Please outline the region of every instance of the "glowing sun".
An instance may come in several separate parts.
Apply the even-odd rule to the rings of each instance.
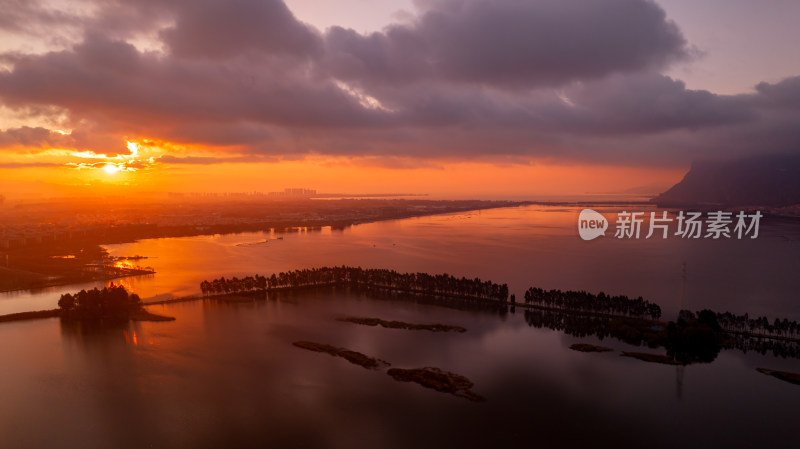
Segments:
[[[108,174],[112,174],[116,173],[120,171],[120,167],[116,165],[112,164],[108,164],[101,168]]]

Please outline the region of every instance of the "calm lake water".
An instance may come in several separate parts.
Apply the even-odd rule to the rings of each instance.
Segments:
[[[143,447],[582,447],[795,447],[800,433],[794,418],[800,411],[800,387],[757,373],[756,367],[800,372],[800,361],[724,349],[713,363],[678,368],[619,357],[619,350],[658,352],[607,339],[601,343],[617,351],[591,355],[567,349],[574,342],[598,343],[597,338],[576,338],[556,331],[528,327],[521,312],[502,315],[327,291],[312,291],[283,298],[231,304],[210,301],[151,306],[152,311],[178,318],[173,322],[143,322],[99,329],[62,325],[58,319],[0,324],[0,447],[138,448]],[[469,276],[507,283],[519,297],[529,285],[642,296],[663,306],[667,318],[681,307],[727,310],[799,319],[800,232],[797,225],[764,222],[759,239],[718,241],[578,239],[576,228],[578,209],[533,206],[365,224],[346,229],[147,240],[108,247],[113,256],[150,256],[138,263],[155,267],[156,275],[118,281],[150,300],[196,293],[202,279],[277,272],[298,268],[343,264]],[[293,347],[296,340],[310,340],[359,351],[402,368],[436,367],[468,377],[485,402],[475,402],[393,379],[383,370],[368,370],[338,358]],[[377,317],[419,323],[443,323],[467,327],[466,333],[437,333],[368,327],[336,321],[341,316]],[[60,294],[83,286],[68,286],[37,292],[6,294],[0,298],[0,313],[53,308]]]
[[[529,286],[641,296],[662,306],[667,318],[682,308],[697,310],[711,308],[716,310],[800,319],[800,223],[782,223],[763,219],[758,239],[684,240],[674,236],[666,239],[629,239],[600,238],[590,241],[580,240],[577,231],[578,208],[527,206],[369,223],[338,230],[328,227],[316,230],[302,229],[281,233],[255,233],[142,240],[134,243],[107,246],[112,256],[149,256],[134,263],[155,268],[157,274],[115,280],[149,300],[196,294],[203,279],[262,274],[319,266],[347,265],[393,269],[403,272],[445,273],[506,283],[519,298]],[[55,308],[60,294],[103,285],[103,282],[50,288],[43,291],[0,293],[0,314]],[[618,208],[595,208],[607,215],[612,224]],[[640,211],[654,210],[635,205]]]

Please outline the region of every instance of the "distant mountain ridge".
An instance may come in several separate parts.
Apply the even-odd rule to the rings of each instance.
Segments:
[[[696,161],[689,171],[679,183],[654,198],[655,202],[661,207],[674,207],[691,205],[724,206],[758,206],[781,207],[800,203],[800,154],[775,154],[749,157],[730,161]]]

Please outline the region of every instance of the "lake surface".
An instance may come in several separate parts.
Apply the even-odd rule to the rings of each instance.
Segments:
[[[713,364],[677,368],[620,357],[618,353],[588,354],[566,349],[575,341],[597,342],[592,338],[575,339],[555,331],[527,327],[519,312],[505,316],[337,293],[311,293],[241,304],[194,302],[152,307],[155,312],[177,317],[175,322],[138,323],[103,329],[84,329],[63,325],[56,319],[0,325],[0,358],[5,366],[0,375],[0,446],[5,447],[117,448],[154,447],[387,447],[643,447],[682,447],[688,440],[698,447],[784,447],[798,437],[796,421],[800,388],[755,372],[755,366],[797,370],[798,362],[724,351]],[[394,380],[383,371],[368,370],[339,358],[291,346],[296,340],[310,340],[352,349],[404,368],[436,367],[466,376],[474,382],[473,391],[488,400],[479,403]],[[437,333],[368,327],[334,320],[343,316],[373,316],[404,321],[453,324],[467,328],[465,333]],[[627,345],[607,340],[602,343],[620,349],[632,349]]]
[[[116,280],[146,299],[154,300],[199,293],[199,283],[205,279],[273,273],[311,267],[343,265],[394,269],[403,272],[443,273],[506,283],[519,298],[529,286],[641,296],[662,306],[667,317],[683,308],[694,310],[707,309],[800,319],[800,224],[763,219],[758,239],[684,240],[674,236],[666,239],[616,239],[607,237],[585,242],[578,237],[577,220],[580,208],[528,206],[369,223],[338,230],[328,227],[316,230],[300,229],[288,232],[253,233],[144,240],[133,243],[107,246],[112,256],[145,256],[150,258],[132,262],[155,268],[157,274]],[[0,314],[55,308],[60,294],[103,285],[103,282],[50,288],[37,292],[16,292],[0,294]],[[595,208],[611,219],[621,208]],[[642,206],[632,206],[646,212],[653,210]]]
[[[724,349],[713,363],[678,368],[619,357],[619,350],[662,352],[607,339],[579,338],[527,325],[521,310],[503,315],[323,290],[239,303],[203,301],[151,306],[151,311],[178,318],[172,322],[145,322],[99,328],[63,324],[57,319],[0,324],[0,447],[128,448],[151,447],[396,447],[795,447],[800,434],[794,418],[800,411],[800,387],[755,372],[756,367],[800,372],[800,361]],[[138,262],[155,267],[156,275],[119,280],[149,300],[197,293],[202,279],[278,272],[305,267],[346,264],[468,276],[508,283],[519,298],[530,284],[546,288],[579,289],[645,297],[662,305],[668,317],[682,306],[800,318],[797,295],[800,246],[796,225],[764,222],[759,239],[722,241],[579,239],[576,231],[577,209],[532,206],[365,224],[346,229],[147,240],[108,247],[112,255],[152,257]],[[368,370],[342,359],[292,346],[301,339],[352,349],[402,368],[436,367],[468,377],[485,402],[477,402],[391,379],[384,370]],[[418,323],[442,323],[466,327],[466,333],[438,333],[369,327],[335,320],[345,316],[375,317]],[[3,295],[1,313],[52,308],[59,295],[78,286]],[[610,353],[581,353],[567,349],[574,342],[598,343],[616,349]]]

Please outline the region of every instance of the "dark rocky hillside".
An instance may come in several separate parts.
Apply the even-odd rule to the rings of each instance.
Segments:
[[[800,155],[790,154],[757,156],[730,161],[715,161],[695,162],[683,180],[654,199],[660,207],[674,207],[691,205],[728,206],[765,206],[778,207],[800,203]]]

